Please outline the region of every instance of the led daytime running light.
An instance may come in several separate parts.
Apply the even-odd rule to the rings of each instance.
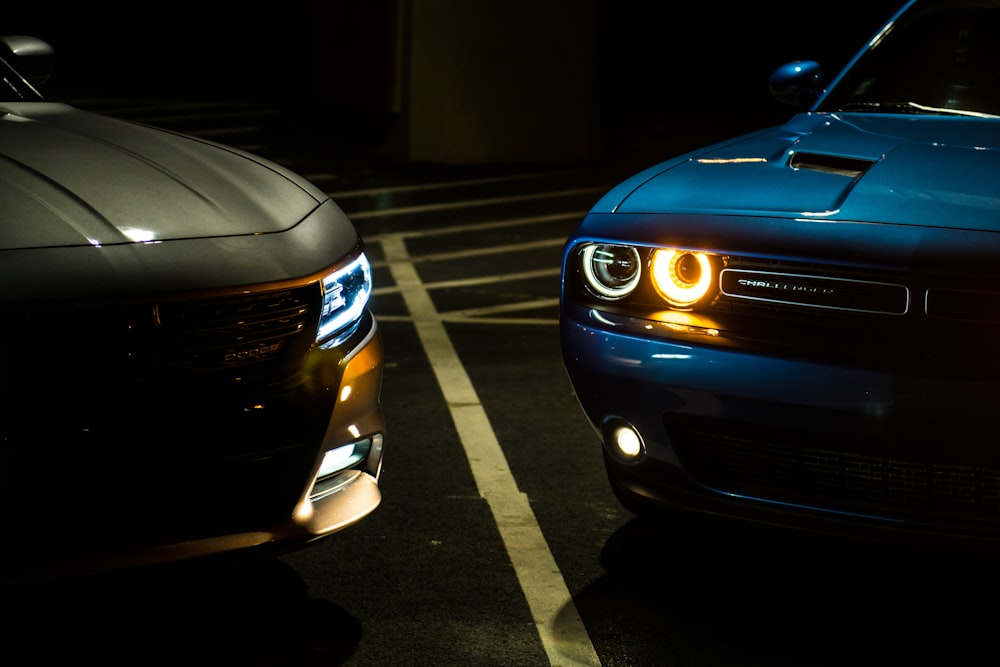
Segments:
[[[317,340],[321,341],[344,329],[361,317],[369,300],[372,289],[371,265],[363,252],[351,263],[326,276],[323,280],[324,297]]]

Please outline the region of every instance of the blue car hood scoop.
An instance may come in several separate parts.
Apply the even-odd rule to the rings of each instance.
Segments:
[[[887,223],[901,221],[932,226],[1000,231],[1000,189],[983,176],[1000,170],[1000,137],[991,145],[982,145],[982,121],[978,119],[950,117],[852,115],[849,119],[827,114],[801,114],[782,126],[751,134],[676,158],[638,174],[612,191],[603,203],[622,213],[686,213],[779,216]],[[979,144],[970,141],[974,129]]]

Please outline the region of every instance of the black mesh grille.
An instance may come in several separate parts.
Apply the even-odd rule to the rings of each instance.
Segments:
[[[868,455],[858,452],[826,449],[814,441],[798,441],[784,433],[745,429],[750,434],[736,435],[738,429],[722,429],[692,422],[667,420],[672,441],[682,464],[697,482],[718,491],[779,502],[810,506],[870,516],[973,529],[994,530],[1000,526],[1000,465],[968,465],[956,460],[910,459],[888,455]]]
[[[244,295],[207,301],[159,304],[155,308],[158,343],[150,371],[156,374],[170,376],[222,371],[239,367],[254,366],[286,359],[289,348],[294,348],[295,338],[311,327],[315,321],[310,308],[310,296],[318,296],[318,287],[303,289]]]

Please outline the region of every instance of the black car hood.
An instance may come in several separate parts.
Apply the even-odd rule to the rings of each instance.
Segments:
[[[266,234],[287,230],[305,218],[326,197],[309,183],[274,164],[236,150],[194,138],[83,111],[63,104],[46,102],[0,104],[0,250],[145,243],[172,240]]]

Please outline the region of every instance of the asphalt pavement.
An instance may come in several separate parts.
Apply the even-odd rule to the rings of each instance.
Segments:
[[[387,354],[383,398],[388,424],[382,505],[364,521],[308,548],[277,558],[235,566],[158,570],[36,587],[10,594],[2,639],[19,664],[96,661],[102,664],[274,665],[541,667],[547,665],[656,666],[953,665],[995,657],[990,601],[1000,590],[990,563],[821,541],[743,527],[638,520],[617,504],[605,479],[596,435],[584,419],[563,370],[556,331],[560,251],[567,232],[617,175],[731,132],[733,127],[706,114],[647,113],[617,127],[619,139],[600,165],[403,165],[363,145],[344,150],[296,130],[281,113],[263,106],[147,104],[121,100],[93,102],[94,109],[190,132],[257,152],[308,176],[341,204],[365,238],[375,271],[373,309],[380,320]]]

